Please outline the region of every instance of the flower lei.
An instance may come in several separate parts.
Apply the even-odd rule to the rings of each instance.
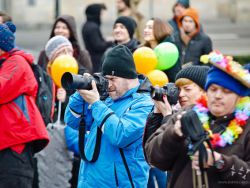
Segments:
[[[193,109],[197,114],[199,118],[199,119],[203,124],[203,128],[208,132],[212,146],[215,148],[216,147],[224,147],[228,144],[232,144],[239,136],[243,131],[243,127],[245,126],[248,119],[250,115],[250,97],[242,97],[239,101],[236,106],[235,112],[235,119],[231,120],[226,129],[222,134],[218,133],[213,133],[211,129],[210,130],[208,111],[209,111],[207,105],[207,100],[205,96],[202,96],[198,101],[197,99],[197,103],[193,108]]]

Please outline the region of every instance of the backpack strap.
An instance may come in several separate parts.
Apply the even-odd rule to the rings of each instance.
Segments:
[[[102,132],[101,130],[103,125],[108,118],[113,114],[115,113],[113,112],[112,112],[105,116],[105,117],[101,123],[99,127],[97,127],[97,136],[95,145],[94,152],[92,159],[88,160],[85,154],[84,144],[86,131],[86,124],[84,119],[85,117],[85,115],[82,115],[81,122],[80,120],[79,133],[79,143],[78,141],[79,147],[80,156],[84,161],[91,162],[95,162],[98,158],[100,151],[101,142]]]

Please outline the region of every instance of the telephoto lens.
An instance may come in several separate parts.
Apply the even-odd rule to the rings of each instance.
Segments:
[[[67,90],[83,89],[90,90],[92,89],[91,81],[92,83],[93,77],[91,76],[83,75],[79,75],[73,74],[69,72],[67,72],[63,74],[61,81],[63,88],[64,88]]]
[[[101,101],[102,100],[105,100],[108,96],[108,80],[100,73],[94,73],[92,77],[92,75],[79,75],[73,74],[69,72],[67,72],[63,74],[61,81],[63,88],[67,90],[73,90],[80,89],[91,90],[92,88],[92,80],[94,80],[96,84],[98,92],[99,92]]]

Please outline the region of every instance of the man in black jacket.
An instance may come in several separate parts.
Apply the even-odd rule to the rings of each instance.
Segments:
[[[115,41],[115,45],[123,44],[124,45],[128,47],[132,53],[135,51],[140,43],[139,41],[133,38],[135,30],[137,26],[137,25],[133,18],[125,16],[119,16],[115,21],[113,27],[113,36]]]
[[[180,32],[175,35],[175,43],[178,48],[180,57],[180,59],[182,66],[186,64],[201,65],[200,60],[200,56],[206,54],[210,53],[212,50],[212,42],[209,36],[204,33],[204,32],[205,31],[201,32],[201,27],[199,19],[198,11],[196,9],[192,8],[188,8],[188,10],[187,8],[181,17],[180,17],[178,25],[179,27],[179,31]]]
[[[82,37],[86,48],[90,54],[93,65],[93,72],[100,72],[101,64],[101,59],[106,49],[112,46],[112,42],[111,41],[107,41],[104,39],[100,29],[101,23],[101,12],[105,10],[106,10],[106,6],[103,4],[91,4],[86,8],[85,12],[87,19],[82,28]]]

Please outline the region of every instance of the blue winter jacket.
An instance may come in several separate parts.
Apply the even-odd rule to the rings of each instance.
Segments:
[[[84,148],[86,156],[90,158],[92,155],[95,144],[96,134],[96,129],[107,115],[114,112],[105,122],[102,128],[102,132],[100,152],[99,156],[96,162],[87,162],[82,160],[79,172],[78,184],[78,188],[85,188],[100,187],[104,188],[121,187],[131,187],[130,181],[118,148],[122,148],[131,174],[133,183],[135,187],[140,188],[147,187],[148,175],[149,167],[144,158],[142,146],[142,136],[147,117],[153,106],[152,101],[148,93],[137,93],[138,87],[136,87],[126,92],[120,99],[113,100],[109,97],[104,101],[98,101],[90,106],[84,101],[78,92],[77,92],[71,96],[65,113],[65,123],[75,129],[78,129],[81,115],[83,110],[86,116],[85,121],[90,133],[84,138],[86,139]]]

